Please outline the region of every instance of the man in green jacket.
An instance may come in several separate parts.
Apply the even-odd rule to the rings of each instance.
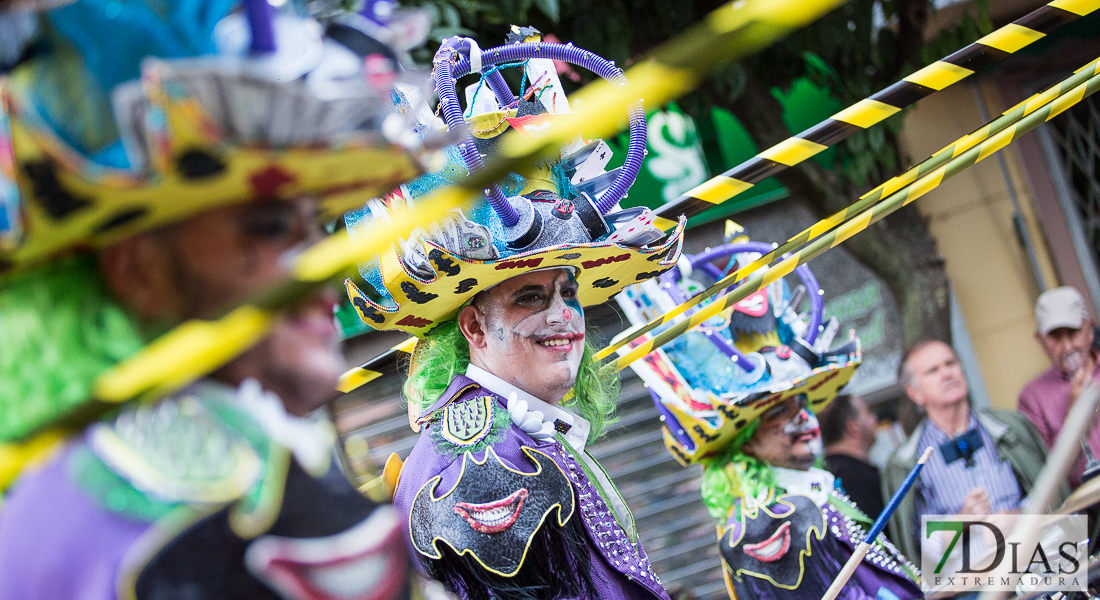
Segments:
[[[928,414],[910,436],[889,458],[882,472],[883,495],[888,499],[896,492],[924,449],[932,445],[936,450],[922,471],[911,493],[907,495],[891,518],[888,535],[906,556],[920,557],[920,540],[916,535],[922,514],[967,514],[984,515],[1019,512],[1046,460],[1046,447],[1033,425],[1017,412],[974,409],[969,404],[968,387],[957,357],[950,346],[938,340],[925,340],[915,344],[903,358],[900,378],[907,395]],[[1064,485],[1055,496],[1055,508],[1066,497]]]

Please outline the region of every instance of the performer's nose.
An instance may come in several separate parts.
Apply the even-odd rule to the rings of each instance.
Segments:
[[[555,294],[551,301],[551,305],[547,311],[547,316],[546,320],[547,324],[559,324],[572,318],[569,312],[569,308],[564,302],[560,295]]]

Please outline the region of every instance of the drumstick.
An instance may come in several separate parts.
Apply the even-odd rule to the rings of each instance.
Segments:
[[[927,447],[900,487],[895,493],[862,542],[857,546],[849,559],[824,595],[822,600],[835,600],[869,550],[875,538],[882,532],[891,516],[914,483],[918,474],[930,457],[933,451],[933,447]]]

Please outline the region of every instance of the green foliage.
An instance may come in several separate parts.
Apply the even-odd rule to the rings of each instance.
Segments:
[[[976,11],[964,13],[960,22],[956,27],[944,30],[936,37],[928,42],[921,50],[921,60],[924,64],[928,64],[947,56],[989,33],[995,28],[989,16],[988,0],[976,0],[974,6]]]
[[[425,8],[431,16],[431,26],[429,38],[437,42],[456,35],[474,37],[484,48],[502,43],[510,24],[524,25],[534,17],[548,20],[552,23],[558,23],[561,15],[560,0],[413,0],[402,4],[406,6],[419,6]],[[435,48],[424,48],[413,54],[419,62],[429,63]],[[533,14],[532,8],[537,10],[538,15]]]
[[[977,0],[955,26],[944,30],[928,42],[921,37],[928,15],[934,11],[932,0],[850,0],[822,19],[743,62],[717,68],[711,79],[705,102],[689,96],[682,101],[685,111],[698,120],[705,120],[713,103],[728,108],[752,85],[787,91],[798,78],[808,78],[847,106],[877,92],[919,68],[945,56],[992,30],[987,0]],[[667,2],[660,0],[517,0],[415,0],[433,11],[434,38],[459,33],[476,37],[483,47],[502,43],[509,24],[528,24],[595,52],[624,66],[661,42],[683,31],[722,4],[718,2]],[[895,174],[901,167],[896,139],[902,125],[904,112],[865,132],[860,132],[837,146],[836,165],[846,183],[861,188]],[[592,79],[592,74],[582,73],[582,83]],[[569,92],[570,81],[562,81]]]

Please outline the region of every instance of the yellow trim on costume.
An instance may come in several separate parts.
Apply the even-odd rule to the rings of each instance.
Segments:
[[[416,547],[417,552],[429,558],[437,560],[443,556],[436,545],[437,541],[444,543],[460,556],[468,555],[478,562],[486,571],[504,577],[512,577],[516,575],[524,563],[535,534],[540,530],[553,508],[558,508],[558,527],[564,527],[576,512],[576,500],[572,485],[561,467],[548,455],[536,449],[524,446],[520,448],[537,468],[534,473],[527,473],[508,467],[490,446],[487,450],[482,461],[478,462],[469,451],[464,452],[460,472],[454,487],[439,498],[434,496],[435,487],[442,479],[442,475],[438,475],[427,481],[416,494],[412,503],[414,507],[420,495],[427,492],[429,501],[437,502],[449,496],[456,489],[464,477],[467,459],[480,466],[485,464],[491,455],[506,470],[528,477],[533,477],[541,474],[543,467],[542,463],[534,458],[534,454],[542,455],[554,465],[567,483],[571,500],[571,509],[568,515],[562,517],[563,507],[560,501],[549,506],[539,520],[528,539],[522,555],[514,571],[508,574],[488,567],[473,551],[468,548],[460,552],[448,541],[435,535],[431,542],[431,549],[437,553],[433,556]],[[413,523],[409,518],[410,539],[416,540],[412,530]]]
[[[223,509],[226,503],[210,505],[184,504],[164,517],[154,522],[128,549],[120,562],[115,588],[119,600],[138,600],[136,588],[138,578],[151,561],[169,543],[193,525]]]
[[[393,453],[387,458],[382,475],[383,479],[390,490],[391,501],[399,483],[401,474],[403,471],[404,463],[397,453]]]
[[[495,401],[491,395],[473,397],[465,400],[461,404],[480,401],[484,411],[485,418],[476,431],[466,438],[459,438],[451,433],[454,415],[459,406],[452,402],[443,409],[443,415],[440,432],[441,436],[453,445],[461,447],[469,447],[474,445],[488,434],[492,427],[496,405]]]
[[[0,444],[0,493],[7,489],[14,480],[26,469],[46,462],[62,445],[69,432],[53,429],[39,434],[21,443]]]
[[[100,424],[92,428],[89,434],[90,445],[95,449],[96,455],[110,467],[121,474],[139,490],[151,490],[169,499],[177,501],[208,503],[226,502],[238,498],[253,486],[262,477],[264,466],[255,450],[243,440],[229,441],[228,460],[234,461],[235,467],[231,473],[217,480],[181,481],[162,472],[147,460],[145,456],[120,437],[109,424]]]
[[[231,509],[228,514],[228,523],[237,536],[245,540],[253,539],[271,528],[281,512],[290,463],[293,459],[289,448],[272,441],[265,465],[264,479],[260,482],[259,496],[255,505],[245,506],[250,497],[244,496]]]

